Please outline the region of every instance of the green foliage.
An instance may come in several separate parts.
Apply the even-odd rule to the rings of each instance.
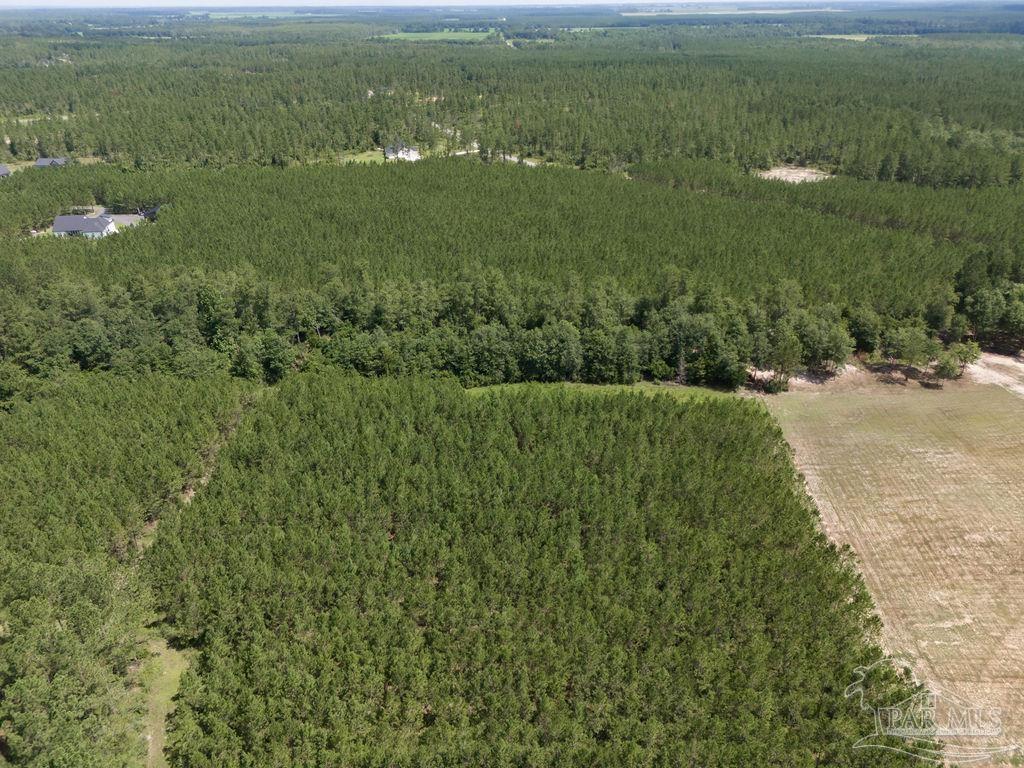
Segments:
[[[940,379],[950,379],[957,378],[961,373],[961,369],[954,353],[950,351],[944,351],[939,354],[934,367],[934,375]]]
[[[350,284],[430,279],[445,282],[468,271],[480,276],[467,297],[478,303],[505,303],[518,286],[492,281],[482,267],[502,271],[510,281],[521,276],[550,282],[544,293],[556,311],[567,286],[580,293],[573,300],[606,304],[607,298],[579,287],[607,279],[629,290],[655,294],[669,288],[666,278],[686,272],[735,296],[753,296],[766,286],[791,280],[815,303],[868,303],[879,311],[902,314],[923,312],[932,298],[945,295],[965,256],[951,245],[940,249],[928,238],[874,228],[775,202],[743,201],[637,183],[612,175],[485,165],[463,158],[382,167],[192,170],[129,173],[94,167],[20,173],[0,186],[0,241],[7,252],[2,273],[12,278],[41,271],[119,281],[174,265],[250,274],[249,317],[258,323],[265,311],[267,284],[317,291],[336,278]],[[100,241],[23,237],[30,228],[48,226],[56,213],[92,201],[166,202],[156,222]],[[200,308],[203,337],[212,341],[229,309],[204,298]],[[402,306],[391,303],[378,309],[382,320]],[[304,321],[315,321],[315,306],[305,306]]]
[[[70,369],[173,373],[193,379],[221,369],[254,381],[275,383],[291,369],[325,361],[368,375],[452,374],[468,385],[528,380],[626,383],[640,377],[733,387],[745,382],[749,365],[776,370],[783,379],[798,368],[832,370],[853,348],[874,353],[890,328],[923,323],[952,342],[968,336],[1024,345],[1024,299],[1012,255],[996,270],[994,244],[935,242],[931,235],[836,218],[836,214],[810,211],[796,199],[752,199],[725,186],[710,194],[564,170],[519,169],[454,160],[384,168],[129,172],[84,168],[21,177],[0,186],[0,209],[9,223],[7,257],[0,266],[0,358],[5,363],[3,403]],[[66,209],[73,201],[166,201],[157,221],[96,243],[17,235],[37,211]],[[852,220],[867,188],[844,204]],[[778,186],[755,180],[753,190]]]
[[[770,33],[763,24],[731,29],[708,24],[705,18],[659,19],[659,25],[627,32],[568,35],[549,20],[527,26],[492,18],[473,27],[502,26],[507,34],[558,40],[510,50],[496,34],[482,46],[372,39],[372,27],[328,24],[216,25],[189,18],[165,18],[126,25],[68,22],[0,36],[0,127],[11,143],[0,145],[0,159],[34,159],[36,153],[94,155],[142,168],[163,164],[223,165],[237,163],[284,166],[293,161],[336,160],[346,152],[370,150],[400,138],[440,152],[477,142],[494,153],[511,152],[587,167],[621,168],[624,164],[674,156],[717,159],[745,169],[782,161],[820,164],[857,177],[938,186],[999,186],[1020,181],[1023,92],[1019,76],[1021,43],[1013,38],[978,38],[978,43],[913,38],[854,45],[791,36],[795,30],[816,31],[836,21],[777,17]],[[921,28],[890,17],[857,25],[899,32]],[[444,25],[437,19],[410,31],[435,35]],[[956,26],[942,18],[924,29],[948,31]],[[629,23],[620,16],[608,13],[597,25]]]
[[[997,328],[1007,309],[1006,301],[1002,292],[994,288],[986,288],[980,290],[969,297],[967,305],[967,313],[972,322],[982,333],[991,332]]]
[[[53,765],[110,767],[140,764],[145,749],[139,734],[141,697],[129,670],[147,655],[139,640],[139,631],[152,609],[151,597],[139,581],[113,566],[106,552],[79,552],[60,562],[42,562],[16,552],[0,552],[0,685],[4,694],[0,698],[0,749],[6,765],[46,768]]]
[[[798,319],[797,333],[802,351],[800,362],[810,369],[831,371],[845,362],[854,350],[855,343],[838,313],[826,312],[819,316],[813,316],[805,312],[801,313]]]
[[[523,363],[521,367],[528,380],[546,381],[572,380],[576,378],[582,365],[582,348],[579,333],[575,327],[564,320],[526,331],[523,337]]]
[[[925,328],[917,325],[904,325],[892,328],[885,338],[884,350],[885,354],[890,360],[918,368],[928,365],[941,352],[941,346],[937,340],[929,334]]]
[[[975,362],[980,358],[981,352],[979,345],[974,341],[962,343],[953,343],[945,350],[939,353],[934,369],[935,376],[940,379],[954,379],[962,376],[967,366]]]
[[[130,564],[143,526],[196,467],[200,454],[235,399],[236,386],[224,376],[191,383],[164,376],[149,376],[136,381],[95,374],[68,377],[58,390],[12,406],[9,413],[0,413],[0,529],[4,535],[0,554],[0,754],[2,763],[35,768],[88,765],[103,768],[138,764],[145,750],[139,731],[140,688],[134,670],[146,654],[140,633],[153,614],[151,594]]]
[[[166,201],[157,221],[98,242],[24,238],[11,231],[0,296],[0,355],[29,373],[47,379],[71,368],[113,370],[125,373],[172,372],[189,378],[228,368],[235,376],[273,383],[293,367],[319,358],[367,375],[449,373],[471,385],[525,380],[629,383],[641,376],[734,387],[746,380],[748,365],[765,357],[765,345],[791,341],[778,365],[830,368],[850,349],[840,306],[870,300],[881,311],[914,317],[928,309],[927,295],[946,296],[943,277],[956,271],[955,251],[936,251],[926,239],[870,229],[788,207],[716,199],[605,176],[484,166],[461,160],[383,169],[307,169],[116,173],[108,169],[74,169],[15,180],[0,189],[0,203],[15,217],[80,199]],[[872,253],[877,283],[846,267],[867,261]],[[932,260],[925,292],[916,270],[922,257]],[[736,221],[760,222],[738,229]]]
[[[244,425],[223,452],[217,474],[193,504],[164,519],[146,562],[164,609],[184,639],[198,644],[198,661],[186,675],[171,734],[171,759],[178,765],[580,765],[670,765],[682,755],[704,765],[799,764],[815,760],[836,766],[904,764],[900,755],[853,751],[851,735],[873,726],[843,694],[851,669],[877,653],[863,639],[877,627],[862,582],[824,541],[772,420],[758,404],[749,401],[585,394],[529,388],[468,395],[452,384],[348,378],[335,374],[290,376]]]
[[[769,337],[769,348],[767,360],[768,367],[784,380],[796,369],[804,355],[804,350],[799,336],[791,325],[787,323],[779,325]]]
[[[1024,308],[1021,304],[1024,288],[1024,187],[978,190],[926,189],[909,185],[836,179],[824,183],[791,185],[763,181],[717,163],[680,161],[646,164],[633,169],[634,177],[682,189],[698,190],[737,200],[774,204],[840,217],[880,230],[911,231],[933,239],[937,250],[949,249],[948,258],[943,288],[930,281],[931,267],[898,257],[908,270],[901,279],[915,280],[921,301],[903,315],[916,314],[933,330],[956,342],[971,332],[983,340],[1018,348],[1024,345]],[[876,300],[847,306],[850,329],[859,350],[870,352],[877,350],[886,322]],[[875,268],[867,262],[857,268],[862,276],[871,274]],[[908,293],[915,291],[913,283],[907,283]]]
[[[42,154],[79,156],[83,163],[52,171],[18,170],[0,189],[0,763],[41,768],[138,764],[141,632],[160,607],[198,654],[173,722],[170,756],[175,765],[902,765],[905,756],[849,748],[872,724],[841,695],[853,666],[874,660],[877,623],[860,579],[825,543],[774,424],[754,402],[582,395],[527,387],[469,397],[452,382],[369,377],[453,377],[466,386],[544,380],[628,385],[641,377],[736,388],[752,366],[774,370],[773,391],[799,368],[833,370],[855,348],[954,378],[990,343],[1024,343],[1024,206],[1020,42],[1012,38],[902,40],[854,46],[787,36],[841,24],[906,32],[971,27],[970,18],[865,18],[769,23],[676,21],[647,29],[570,32],[577,11],[533,9],[506,23],[478,17],[471,27],[497,32],[472,45],[380,39],[396,21],[340,24],[301,20],[228,22],[126,11],[0,17],[0,160],[21,163]],[[276,386],[227,451],[208,490],[164,523],[142,576],[137,567],[145,523],[164,509],[237,403],[240,385],[223,374]],[[28,236],[60,213],[95,203],[120,212],[161,205],[157,221],[100,241]],[[400,138],[440,156],[477,142],[482,156],[375,167],[331,167]],[[781,161],[818,165],[851,178],[795,188],[760,181],[747,172]],[[437,38],[441,21],[425,10],[402,33]],[[553,163],[517,169],[499,161],[509,152]],[[1014,32],[1012,13],[999,11],[988,26]]]

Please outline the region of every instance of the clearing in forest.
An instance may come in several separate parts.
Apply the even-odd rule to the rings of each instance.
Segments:
[[[494,31],[492,27],[489,31],[477,30],[452,29],[429,31],[399,32],[389,34],[379,35],[379,39],[418,41],[442,41],[469,42],[486,40]]]
[[[189,660],[185,652],[171,647],[164,638],[154,637],[147,647],[152,655],[147,662],[146,673],[147,690],[146,707],[145,737],[147,753],[145,768],[165,768],[168,764],[164,751],[166,740],[166,720],[175,707],[175,700],[180,684],[181,678],[188,666]]]
[[[979,367],[972,367],[968,379],[934,391],[913,382],[886,384],[860,371],[842,377],[838,385],[802,389],[765,400],[777,416],[818,506],[826,532],[838,544],[851,546],[884,623],[883,643],[890,652],[910,660],[919,679],[945,696],[957,696],[976,706],[1000,708],[1003,727],[1000,743],[1019,744],[1024,738],[1024,569],[1020,556],[1024,548],[1024,400],[1009,388],[979,383]]]
[[[383,164],[384,160],[384,152],[383,148],[374,148],[374,149],[362,151],[354,150],[341,152],[339,156],[341,163],[372,164]]]
[[[815,182],[834,178],[831,174],[818,169],[791,165],[780,165],[758,172],[758,176],[767,180],[778,180],[792,183]]]

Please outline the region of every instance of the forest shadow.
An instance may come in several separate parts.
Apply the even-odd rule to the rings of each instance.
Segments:
[[[865,363],[866,369],[873,375],[879,383],[895,386],[907,387],[912,381],[920,386],[927,389],[943,389],[943,382],[932,373],[928,371],[923,371],[915,367],[905,364],[884,362],[886,363]]]

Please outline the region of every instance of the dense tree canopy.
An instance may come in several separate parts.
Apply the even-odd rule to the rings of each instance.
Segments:
[[[371,381],[334,375],[293,376],[241,427],[210,485],[193,505],[165,518],[147,563],[165,609],[184,639],[198,643],[202,655],[186,677],[173,724],[170,758],[178,765],[675,765],[680,759],[702,765],[899,765],[907,756],[850,749],[850,735],[867,726],[855,703],[842,700],[850,669],[876,653],[865,641],[875,623],[861,582],[824,541],[772,420],[758,404],[737,399],[677,403],[668,397],[602,396],[536,389],[469,395],[455,386],[404,380]]]
[[[0,764],[39,768],[65,766],[111,768],[138,764],[145,751],[140,725],[140,690],[137,667],[147,653],[140,636],[155,610],[148,587],[131,565],[144,524],[166,506],[170,495],[197,466],[201,452],[236,402],[238,385],[226,377],[186,383],[167,376],[147,376],[135,381],[107,375],[71,376],[29,404],[23,403],[0,415],[0,711]]]
[[[81,32],[45,37],[5,35],[0,46],[0,127],[10,143],[0,146],[0,159],[34,159],[38,154],[94,156],[132,164],[275,164],[336,159],[343,150],[367,150],[401,137],[442,153],[479,142],[482,148],[513,151],[585,167],[609,167],[672,156],[719,159],[744,168],[784,161],[815,162],[859,178],[896,179],[931,186],[999,186],[1021,181],[1023,156],[1024,92],[1019,73],[1024,61],[1024,47],[1016,37],[989,38],[983,46],[956,39],[891,39],[857,45],[805,37],[739,37],[716,28],[696,30],[675,26],[560,36],[544,45],[508,46],[497,36],[486,44],[417,43],[373,37],[374,27],[329,24],[266,24],[247,28],[166,21],[104,34],[85,23]]]
[[[350,281],[361,274],[373,280],[449,280],[465,271],[487,267],[561,284],[611,277],[633,291],[662,291],[667,272],[688,272],[737,296],[751,296],[773,281],[795,280],[815,302],[867,302],[879,311],[918,312],[954,275],[964,255],[926,238],[845,221],[774,201],[742,201],[665,189],[606,174],[488,165],[461,158],[385,167],[189,170],[138,173],[94,167],[20,173],[0,186],[0,237],[6,236],[7,256],[0,265],[8,274],[22,268],[111,279],[180,266],[236,271],[250,267],[263,281],[298,287],[320,286],[334,276]],[[22,237],[30,228],[50,226],[54,214],[96,201],[118,208],[164,203],[157,224],[97,242]]]
[[[638,165],[632,169],[634,177],[683,189],[740,200],[781,203],[833,217],[839,217],[879,229],[915,232],[931,238],[937,251],[956,245],[958,267],[954,279],[925,301],[926,307],[920,317],[935,329],[959,340],[968,328],[979,338],[1014,351],[1024,346],[1024,202],[1024,187],[1018,185],[1010,188],[977,190],[925,189],[909,185],[836,179],[823,184],[795,185],[757,180],[718,163],[679,161]],[[860,348],[873,350],[874,344],[865,344]]]
[[[525,169],[453,159],[395,167],[125,171],[92,167],[26,172],[0,185],[6,257],[0,265],[0,401],[31,394],[36,379],[49,379],[69,369],[168,372],[196,378],[217,369],[274,383],[292,368],[325,363],[368,374],[450,373],[467,384],[564,380],[631,382],[641,377],[734,387],[746,380],[748,366],[772,369],[783,378],[797,368],[831,369],[855,349],[878,353],[886,330],[909,322],[954,343],[969,335],[1020,345],[1024,328],[1018,227],[994,227],[985,206],[964,209],[957,206],[982,193],[1010,211],[1019,204],[1017,191],[914,191],[922,205],[893,211],[872,182],[823,187],[814,207],[800,194],[702,164],[638,166],[635,180],[563,169]],[[27,236],[52,213],[95,201],[119,210],[162,204],[156,221],[100,241]],[[940,210],[957,210],[943,221]]]
[[[506,16],[467,7],[455,32],[439,10],[295,12],[258,18],[157,11],[0,13],[0,161],[15,171],[0,181],[0,764],[38,768],[137,767],[142,753],[139,667],[155,623],[197,652],[173,719],[168,757],[175,768],[236,766],[906,765],[905,755],[850,749],[872,726],[842,694],[853,666],[875,660],[877,623],[860,578],[820,533],[777,427],[751,400],[589,395],[531,385],[468,394],[460,387],[528,382],[632,383],[642,378],[735,388],[767,368],[775,390],[796,370],[832,371],[854,351],[957,376],[984,346],[1024,347],[1024,53],[1013,6],[979,13],[961,8],[772,17],[643,19],[604,9],[534,8]],[[118,213],[147,209],[156,219],[99,241],[48,235],[54,216],[96,204]],[[840,178],[795,188],[759,180],[751,171],[781,162],[819,165]],[[396,139],[418,144],[429,160],[413,165],[365,165]],[[201,464],[214,478],[191,507],[172,502]],[[217,462],[212,445],[245,402],[253,408]],[[918,36],[854,41],[815,37],[839,31]],[[38,155],[71,156],[66,168],[28,169]],[[887,670],[885,692],[896,699],[910,690]],[[156,547],[143,550],[162,514]]]

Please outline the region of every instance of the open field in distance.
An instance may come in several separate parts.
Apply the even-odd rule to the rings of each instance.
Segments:
[[[463,42],[470,41],[479,41],[485,39],[493,33],[493,29],[489,31],[457,30],[449,30],[414,32],[399,32],[379,36],[386,39],[413,41],[459,41]]]

